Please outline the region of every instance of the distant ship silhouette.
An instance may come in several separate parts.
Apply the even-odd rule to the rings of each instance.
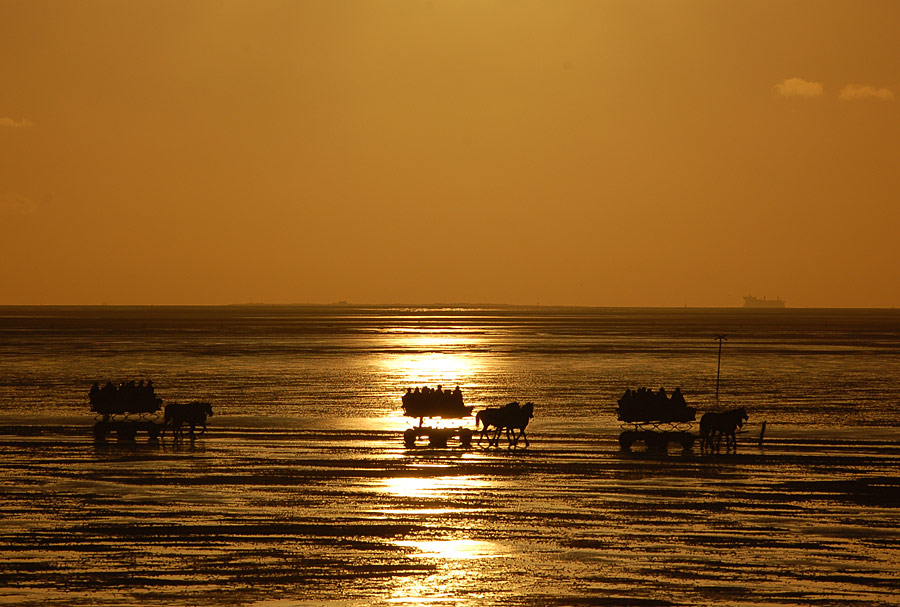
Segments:
[[[777,297],[773,300],[769,300],[764,297],[760,299],[752,295],[744,296],[744,308],[785,308],[785,301]]]

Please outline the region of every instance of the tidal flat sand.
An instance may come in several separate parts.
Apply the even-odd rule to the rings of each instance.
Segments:
[[[534,431],[529,449],[405,449],[398,431],[221,425],[194,441],[93,441],[88,425],[16,425],[0,427],[0,604],[13,605],[427,605],[891,605],[900,602],[900,446],[890,433],[861,430],[835,437],[772,431],[762,449],[744,435],[737,455],[703,455],[696,450],[659,455],[621,452],[614,433]]]

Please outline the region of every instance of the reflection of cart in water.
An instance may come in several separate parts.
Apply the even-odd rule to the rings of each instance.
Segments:
[[[404,442],[407,448],[415,447],[418,440],[422,437],[427,437],[429,447],[446,448],[451,438],[458,438],[461,447],[470,448],[474,430],[463,427],[447,427],[425,426],[425,419],[462,419],[471,415],[474,407],[464,405],[462,394],[459,387],[452,391],[444,390],[439,386],[435,389],[426,387],[407,390],[402,399],[403,412],[407,417],[418,418],[418,426],[409,428],[404,433]]]
[[[95,424],[93,430],[96,439],[103,440],[108,433],[115,432],[120,440],[134,440],[138,432],[146,432],[151,439],[157,439],[165,426],[158,420],[162,402],[156,395],[151,380],[145,383],[142,379],[139,384],[131,380],[116,387],[111,381],[101,388],[98,383],[94,383],[89,393],[91,408],[100,418]]]
[[[621,433],[619,438],[621,449],[629,451],[635,442],[643,442],[649,451],[666,452],[670,442],[679,443],[686,452],[693,446],[695,435],[690,431],[696,418],[696,409],[687,405],[679,387],[670,398],[663,387],[656,393],[651,389],[641,388],[637,390],[627,390],[618,402],[617,415],[624,428],[628,428]]]

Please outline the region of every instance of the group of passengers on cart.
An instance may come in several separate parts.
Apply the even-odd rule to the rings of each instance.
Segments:
[[[664,404],[680,408],[686,406],[686,402],[681,392],[680,387],[677,387],[671,396],[668,395],[664,387],[661,387],[657,393],[652,390],[645,387],[642,387],[636,390],[627,389],[618,402],[619,406],[628,405],[634,403],[651,403]]]
[[[454,390],[443,390],[441,385],[438,385],[436,389],[432,389],[427,386],[421,388],[408,388],[402,399],[404,403],[419,401],[440,401],[450,403],[457,403],[462,405],[463,399],[461,390],[458,385]]]
[[[459,387],[454,390],[443,390],[442,385],[434,389],[427,387],[420,388],[408,388],[402,398],[403,408],[406,415],[414,417],[451,416],[461,416],[468,415],[471,411],[471,407],[464,406],[462,393]]]
[[[156,396],[152,380],[136,382],[132,380],[120,384],[117,388],[110,380],[102,387],[95,381],[89,392],[89,397],[92,411],[106,416],[114,414],[137,413],[152,413],[159,410],[162,400]]]
[[[676,388],[670,397],[662,386],[657,392],[645,387],[634,390],[626,390],[622,397],[618,400],[619,410],[619,419],[625,421],[650,421],[654,420],[671,421],[686,421],[694,419],[695,410],[687,405],[680,388]]]

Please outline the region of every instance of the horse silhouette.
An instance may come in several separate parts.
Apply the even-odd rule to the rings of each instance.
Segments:
[[[743,426],[744,421],[748,420],[748,415],[744,406],[723,412],[710,412],[704,413],[700,420],[701,450],[719,451],[723,435],[725,437],[726,453],[733,449],[736,454],[736,431]]]
[[[178,437],[183,436],[183,425],[189,425],[189,436],[193,439],[197,425],[201,428],[200,434],[204,433],[206,429],[206,418],[213,415],[211,404],[206,402],[192,402],[183,404],[179,403],[171,403],[166,406],[164,411],[163,430],[167,427],[171,426],[173,432],[173,436]]]
[[[483,424],[482,432],[479,438],[479,443],[490,427],[496,428],[496,432],[492,435],[488,434],[488,446],[494,446],[499,447],[499,442],[502,431],[506,430],[509,449],[518,444],[519,439],[524,439],[526,448],[530,444],[525,433],[525,429],[532,418],[534,405],[529,402],[521,406],[516,402],[512,402],[502,407],[490,408],[480,411],[476,416],[476,429],[479,424]]]
[[[517,446],[519,438],[524,439],[526,448],[530,445],[525,433],[525,429],[530,421],[534,416],[533,412],[534,406],[532,402],[526,402],[518,411],[511,409],[505,412],[504,417],[501,421],[502,426],[501,431],[504,427],[507,432],[507,438],[509,442],[508,449]],[[494,446],[499,446],[499,432]]]
[[[477,442],[480,444],[482,439],[488,435],[488,445],[490,446],[499,442],[499,436],[502,431],[501,423],[507,411],[519,410],[519,402],[512,402],[502,407],[491,407],[478,411],[476,415],[476,431],[481,427],[481,431]],[[493,437],[487,432],[492,426],[496,431]]]

